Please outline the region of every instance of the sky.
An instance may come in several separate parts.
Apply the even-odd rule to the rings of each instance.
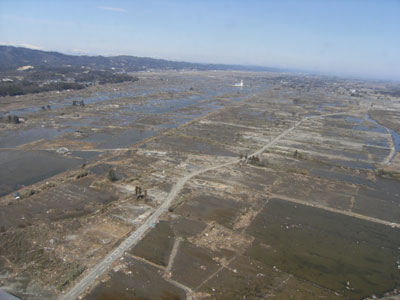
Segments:
[[[111,1],[67,0],[0,0],[0,44],[15,45],[79,55],[134,55],[193,62],[254,65],[304,70],[340,75],[400,80],[400,0],[295,0],[246,0],[241,1],[229,0],[173,0]]]

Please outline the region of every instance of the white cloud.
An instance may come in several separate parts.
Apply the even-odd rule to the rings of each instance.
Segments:
[[[101,6],[97,7],[102,10],[117,12],[127,12],[127,10],[123,8],[113,7]]]
[[[34,45],[27,43],[21,43],[5,42],[1,42],[0,40],[0,45],[11,46],[22,47],[29,48],[35,50],[44,50],[44,48],[39,46]]]

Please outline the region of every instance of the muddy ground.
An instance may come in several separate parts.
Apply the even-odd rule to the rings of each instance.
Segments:
[[[138,243],[126,252],[81,295],[86,299],[361,299],[375,296],[382,297],[400,287],[400,165],[398,127],[400,100],[376,92],[385,88],[384,83],[367,82],[272,73],[213,72],[138,73],[139,82],[93,87],[86,90],[2,98],[0,132],[0,287],[24,299],[56,299],[75,285],[95,265],[132,233],[164,202],[175,183],[181,178],[205,167],[222,165],[191,178],[172,202],[169,209]],[[21,124],[7,123],[7,114],[20,115]],[[83,100],[86,106],[72,106],[72,100]],[[242,79],[246,84],[240,89],[232,85]],[[350,96],[352,89],[359,90],[357,96]]]

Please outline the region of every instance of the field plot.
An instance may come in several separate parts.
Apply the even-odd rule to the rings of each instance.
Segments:
[[[8,112],[19,113],[27,119],[21,124],[0,123],[0,165],[9,168],[0,172],[3,195],[0,199],[0,287],[25,299],[130,299],[228,299],[396,299],[400,286],[400,210],[399,99],[380,93],[386,88],[385,84],[288,74],[231,72],[191,72],[139,73],[139,81],[77,91],[52,99],[52,110],[33,110],[37,96],[24,96],[5,106]],[[49,161],[45,168],[26,169],[23,162],[32,159],[40,166]],[[71,106],[71,100],[84,101],[86,106]],[[52,94],[44,94],[39,103],[50,101]],[[232,85],[242,79],[245,83],[243,89]],[[21,165],[12,169],[14,162]]]

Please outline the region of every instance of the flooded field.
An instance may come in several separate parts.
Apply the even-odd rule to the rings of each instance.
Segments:
[[[13,100],[3,97],[2,116],[18,114],[22,123],[0,122],[0,287],[24,299],[190,299],[397,299],[400,286],[400,126],[400,99],[376,93],[377,87],[384,89],[383,83],[377,83],[274,73],[216,72],[171,72],[138,73],[138,82],[91,87],[86,90],[18,97]],[[361,96],[351,96],[354,89],[362,91]],[[240,80],[244,81],[243,89],[233,85]],[[72,101],[83,101],[85,105],[72,105]]]
[[[28,186],[34,183],[44,180],[57,174],[78,166],[82,164],[83,160],[70,157],[66,157],[45,151],[14,151],[6,150],[4,151],[0,151],[0,176],[1,180],[0,191],[0,196],[3,196],[14,191],[19,189],[24,186]]]

